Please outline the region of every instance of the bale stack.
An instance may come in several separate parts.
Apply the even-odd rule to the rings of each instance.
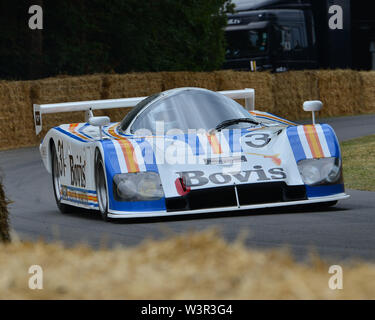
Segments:
[[[344,283],[343,290],[333,290],[329,288],[330,278],[335,275],[328,273],[331,264],[315,256],[304,262],[297,262],[287,250],[281,248],[270,250],[257,250],[249,248],[242,241],[228,242],[218,234],[209,230],[172,236],[163,240],[149,240],[135,247],[95,250],[85,247],[65,248],[60,244],[28,243],[22,242],[0,246],[0,299],[178,299],[182,300],[199,299],[375,299],[375,267],[373,263],[344,261],[340,263],[344,271]],[[43,290],[30,290],[27,286],[30,276],[27,272],[31,265],[41,265],[44,272],[44,283]]]
[[[180,87],[199,87],[204,88],[215,91],[218,90],[218,80],[215,72],[162,72],[163,83],[163,87],[162,85],[163,90],[167,90]]]
[[[274,104],[274,110],[272,112],[282,117],[294,120],[305,118],[306,114],[303,110],[302,106],[304,101],[309,100],[315,100],[319,98],[316,73],[315,71],[297,71],[293,72],[287,72],[274,75],[272,85]]]
[[[363,102],[360,106],[360,110],[357,110],[364,113],[375,113],[375,71],[366,72],[368,71],[365,72],[359,72],[360,77],[362,81],[362,92]]]
[[[35,134],[30,134],[33,121],[33,115],[31,105],[32,103],[30,99],[30,88],[31,82],[23,81],[18,81],[8,82],[2,81],[0,84],[0,149],[5,149],[30,145],[35,144]]]
[[[274,110],[274,101],[272,89],[272,84],[273,78],[271,74],[267,72],[242,72],[224,71],[220,71],[216,73],[218,78],[219,85],[217,90],[231,90],[249,88],[255,88],[255,108],[258,110],[263,110],[271,112],[275,111]],[[242,104],[243,104],[243,101],[238,101]]]
[[[362,106],[364,105],[362,79],[358,72],[350,70],[322,70],[317,72],[319,93],[320,99],[324,104],[323,110],[319,115],[329,117],[331,116],[348,115],[358,114],[362,112]]]
[[[32,110],[32,104],[40,104],[57,103],[81,101],[92,100],[101,100],[102,82],[102,76],[98,75],[91,75],[93,76],[71,77],[64,77],[50,78],[34,81],[32,82],[31,91],[31,97],[32,103],[27,107]],[[71,112],[67,113],[60,113],[43,115],[43,130],[39,137],[43,137],[49,129],[55,126],[66,123],[75,123],[84,121],[84,112]],[[34,124],[32,118],[28,124],[32,129],[31,135],[35,138]]]
[[[102,99],[111,99],[146,96],[163,91],[162,82],[162,73],[131,73],[129,74],[125,74],[119,75],[115,74],[111,75],[104,75],[103,78]],[[131,109],[127,108],[128,109],[115,109],[102,111],[104,114],[110,117],[112,122],[121,121],[126,114]]]
[[[0,241],[7,242],[10,240],[9,231],[8,216],[7,203],[7,199],[6,199],[3,187],[1,180],[0,181]]]
[[[32,104],[39,104],[145,96],[172,88],[189,86],[206,88],[214,91],[250,88],[254,88],[256,92],[255,109],[267,111],[294,120],[310,117],[302,109],[302,105],[305,100],[318,99],[322,100],[325,105],[319,116],[336,116],[375,112],[375,72],[360,72],[348,70],[321,70],[319,71],[292,71],[279,74],[272,74],[268,72],[236,72],[232,71],[202,72],[178,72],[140,73],[80,76],[76,77],[58,77],[32,81],[0,81],[0,149],[4,149],[38,145],[40,140],[50,128],[65,123],[76,123],[84,120],[84,112],[52,114],[43,116],[43,131],[37,138],[35,135]],[[112,121],[120,121],[129,110],[119,109],[95,111],[95,115],[109,115]]]

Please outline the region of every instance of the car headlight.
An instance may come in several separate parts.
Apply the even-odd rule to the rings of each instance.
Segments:
[[[113,180],[114,184],[114,193],[116,200],[123,201],[147,201],[158,200],[164,197],[164,193],[159,175],[158,173],[152,172],[138,172],[136,173],[127,173],[115,175]]]
[[[336,183],[340,179],[341,175],[341,160],[338,158],[333,157],[329,158],[311,159],[302,160],[298,162],[298,168],[301,176],[305,184],[309,185],[332,184]]]

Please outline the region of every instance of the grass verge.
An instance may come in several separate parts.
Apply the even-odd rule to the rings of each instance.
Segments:
[[[343,165],[345,186],[348,188],[360,190],[375,191],[375,135],[369,136],[342,142],[341,146],[343,158]]]

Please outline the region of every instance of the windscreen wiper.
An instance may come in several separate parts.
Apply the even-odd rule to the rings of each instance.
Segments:
[[[218,124],[215,128],[216,131],[220,131],[224,128],[234,124],[240,123],[243,122],[258,125],[262,124],[251,118],[237,118],[239,119],[234,119],[226,120]]]

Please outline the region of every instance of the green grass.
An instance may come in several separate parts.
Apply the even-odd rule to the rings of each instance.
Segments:
[[[369,136],[351,140],[341,143],[341,147],[343,158],[343,164],[344,180],[346,188],[361,190],[375,191],[375,135]]]

